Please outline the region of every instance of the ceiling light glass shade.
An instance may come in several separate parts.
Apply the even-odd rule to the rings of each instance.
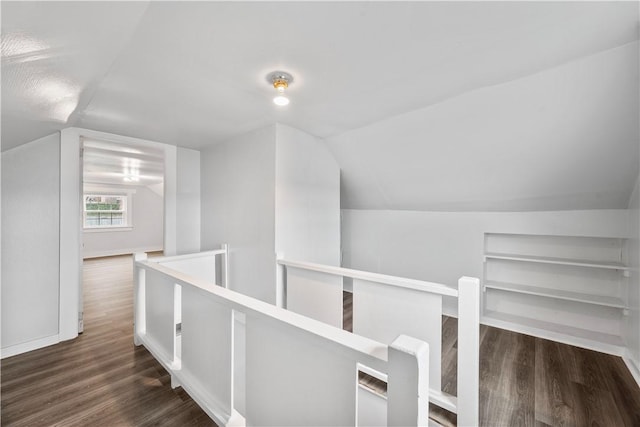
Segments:
[[[274,104],[281,106],[286,106],[291,102],[288,98],[285,93],[289,86],[292,81],[293,83],[293,77],[289,73],[282,71],[275,71],[267,75],[267,80],[273,87],[277,93],[273,100]]]
[[[289,100],[286,96],[282,95],[279,95],[273,98],[274,105],[275,104],[279,106],[284,106],[288,105],[290,101]]]

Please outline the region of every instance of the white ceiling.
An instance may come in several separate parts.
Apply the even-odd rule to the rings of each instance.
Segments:
[[[197,149],[278,122],[326,139],[342,169],[344,207],[405,209],[510,210],[620,207],[627,200],[638,173],[637,66],[638,2],[52,2],[2,2],[2,151],[72,125]],[[270,71],[282,69],[294,75],[288,108],[272,105],[273,90],[264,79]],[[602,57],[611,67],[597,65]]]
[[[637,3],[477,2],[149,2],[2,2],[2,149],[7,149],[70,125],[197,148],[279,121],[321,137],[337,134],[429,105],[474,89],[503,82],[637,40]],[[290,90],[291,106],[280,110],[271,103],[272,90],[265,81],[266,73],[278,69],[290,71],[296,79]]]
[[[85,138],[83,142],[83,183],[88,184],[99,184],[141,186],[151,186],[162,184],[164,179],[164,153],[162,149],[149,147],[89,139]]]
[[[477,90],[437,104],[329,138],[327,144],[342,168],[342,207],[360,209],[392,209],[442,211],[512,211],[626,208],[638,176],[640,131],[638,98],[640,91],[638,80],[638,42],[581,59],[517,80]]]

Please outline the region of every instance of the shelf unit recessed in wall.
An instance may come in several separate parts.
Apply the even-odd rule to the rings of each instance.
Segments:
[[[576,266],[594,268],[610,269],[624,271],[629,269],[620,262],[598,262],[586,260],[559,258],[536,256],[527,256],[503,254],[485,253],[485,258],[498,259],[539,263]]]
[[[487,288],[532,295],[540,296],[590,304],[606,306],[625,309],[626,305],[622,298],[612,296],[600,295],[596,295],[585,293],[569,291],[565,291],[560,289],[550,289],[550,288],[512,283],[496,282],[488,281],[483,285]]]
[[[626,288],[628,268],[624,263],[626,239],[610,237],[533,235],[500,233],[485,233],[483,315],[483,320],[486,324],[620,355],[622,348],[621,330],[624,317],[627,313]]]

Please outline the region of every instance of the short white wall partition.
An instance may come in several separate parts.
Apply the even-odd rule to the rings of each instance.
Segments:
[[[205,290],[190,286],[183,286],[182,305],[181,350],[181,363],[180,383],[189,384],[190,389],[201,397],[201,401],[206,402],[209,407],[207,411],[221,414],[226,418],[231,418],[232,413],[229,409],[234,407],[233,402],[233,346],[226,344],[233,342],[234,329],[233,310],[212,300],[209,293]]]
[[[145,286],[145,297],[144,301],[145,311],[145,320],[146,328],[145,335],[149,350],[156,358],[163,362],[164,368],[173,368],[178,361],[176,359],[176,329],[174,303],[174,281],[170,278],[156,271],[150,270],[145,272],[145,283],[154,283],[154,286]]]
[[[400,335],[412,336],[429,344],[428,398],[430,402],[457,414],[458,425],[478,425],[479,419],[479,282],[477,278],[462,277],[458,282],[458,287],[319,264],[291,260],[277,259],[278,267],[283,270],[278,275],[278,286],[286,297],[283,305],[290,309],[289,296],[293,285],[295,295],[305,295],[304,286],[309,286],[308,292],[310,296],[306,304],[300,304],[296,296],[294,311],[334,325],[342,325],[343,302],[342,295],[344,278],[353,278],[353,333],[390,345]],[[457,397],[441,391],[442,296],[458,298],[458,352]],[[363,390],[361,394],[367,402],[380,402],[383,398],[379,396],[371,396],[369,391]],[[388,381],[387,377],[374,372],[369,373],[384,381]],[[340,323],[334,319],[340,315]],[[307,271],[306,277],[301,271]]]
[[[286,294],[286,308],[291,311],[296,312],[339,328],[343,326],[342,294],[343,288],[342,277],[328,276],[318,272],[295,268],[288,268],[286,280],[287,285]]]
[[[228,288],[228,245],[222,244],[220,250],[205,251],[193,254],[154,258],[154,261],[172,269],[215,283],[219,282],[218,275],[218,270],[221,269],[223,277],[221,282],[223,286]],[[220,266],[216,266],[216,256],[222,255],[222,261]]]
[[[389,345],[347,332],[324,323],[235,292],[190,273],[173,269],[169,265],[189,266],[185,256],[149,259],[137,253],[134,259],[135,343],[144,345],[171,374],[173,386],[181,386],[218,425],[363,425],[358,419],[359,410],[358,371],[365,366],[385,376],[389,384],[384,410],[376,413],[386,415],[385,425],[426,425],[428,421],[428,404],[429,348],[427,343],[401,334]],[[234,352],[245,347],[245,375],[236,375]],[[246,389],[242,414],[235,404],[236,388]],[[245,333],[236,333],[236,316],[245,317]],[[240,376],[245,378],[246,387],[234,383]],[[176,319],[181,319],[180,332],[176,328]],[[215,255],[226,255],[226,251],[218,251]],[[195,254],[194,259],[203,255]]]
[[[430,387],[439,391],[441,387],[441,359],[442,327],[425,327],[429,325],[442,325],[442,299],[441,295],[400,287],[390,286],[380,283],[357,279],[353,279],[353,333],[371,338],[378,341],[389,344],[400,334],[410,335],[429,343],[430,350],[433,355],[429,361],[430,377]]]

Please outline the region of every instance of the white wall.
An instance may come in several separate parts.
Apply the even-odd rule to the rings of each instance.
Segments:
[[[625,361],[636,380],[640,385],[640,176],[639,176],[629,202],[629,237],[627,249],[628,263],[631,269],[631,274],[628,284],[628,301],[630,309],[626,327],[624,333],[627,344],[627,353]],[[640,130],[640,110],[637,117],[637,126]],[[638,45],[639,59],[639,69],[640,67],[640,44]],[[640,87],[637,94],[640,103]],[[638,17],[640,22],[640,8],[638,11]],[[640,146],[640,137],[636,143]],[[640,25],[637,30],[640,32]],[[640,156],[638,160],[640,164]]]
[[[0,358],[2,357],[2,353],[1,346],[2,348],[1,338],[2,334],[1,329],[3,324],[1,315],[2,309],[2,275],[1,273],[2,269],[1,265],[2,255],[2,245],[0,244]],[[1,243],[3,241],[2,236],[3,235],[2,230],[2,208],[1,210],[2,202],[2,154],[0,154],[0,241]],[[2,142],[0,137],[0,153],[2,152]]]
[[[284,255],[288,259],[306,261],[340,266],[340,170],[335,160],[320,140],[304,132],[278,123],[276,127],[276,146],[275,244],[276,252]]]
[[[497,212],[435,212],[372,210],[348,210],[343,210],[342,239],[344,255],[343,266],[352,268],[454,285],[461,276],[483,277],[484,232],[577,235],[627,238],[628,210],[603,210],[501,213]]]
[[[164,169],[165,173],[163,185],[164,193],[164,255],[171,256],[177,254],[177,182],[178,178],[177,161],[177,147],[168,145],[164,147],[165,156],[164,163]]]
[[[177,170],[176,207],[176,219],[177,223],[176,248],[177,254],[191,253],[200,251],[200,217],[201,213],[200,196],[200,151],[177,147],[177,151],[176,166]]]
[[[627,363],[631,362],[630,370],[636,375],[636,380],[640,382],[640,193],[640,180],[639,180],[632,195],[629,205],[629,237],[627,249],[628,260],[628,264],[631,269],[628,285],[628,300],[630,309],[624,334],[627,344]]]
[[[163,249],[163,226],[164,222],[163,207],[163,197],[144,186],[128,186],[106,185],[94,186],[86,184],[84,188],[85,193],[107,191],[125,193],[131,191],[131,205],[127,207],[132,211],[132,226],[121,230],[98,229],[94,230],[83,230],[83,258],[128,254],[137,252],[158,251]]]
[[[59,253],[60,165],[60,135],[56,133],[2,153],[2,276],[2,340],[3,358],[21,350],[15,349],[29,349],[56,342],[58,338]]]
[[[229,279],[232,289],[270,303],[275,303],[275,185],[276,129],[274,125],[201,150],[201,244],[203,250],[218,249],[223,242],[229,244]]]

